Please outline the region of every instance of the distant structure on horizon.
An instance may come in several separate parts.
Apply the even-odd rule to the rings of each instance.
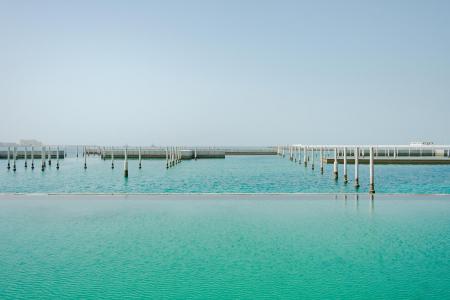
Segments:
[[[412,142],[411,141],[410,146],[425,146],[434,145],[434,142],[430,141],[422,141],[418,142]]]
[[[19,140],[19,143],[9,142],[0,142],[0,147],[6,147],[23,146],[33,146],[38,147],[43,146],[43,143],[37,140],[31,139],[23,139]]]
[[[19,145],[22,146],[43,146],[43,143],[37,140],[31,139],[23,139],[19,140]]]
[[[0,142],[0,147],[8,147],[17,146],[17,143],[7,142]]]

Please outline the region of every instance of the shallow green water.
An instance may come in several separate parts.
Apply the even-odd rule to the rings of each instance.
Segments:
[[[343,195],[335,196],[303,196],[299,199],[282,196],[91,196],[7,196],[0,197],[0,299],[91,299],[110,298],[121,299],[125,297],[162,299],[201,298],[236,299],[274,298],[383,299],[450,299],[450,198],[414,198],[406,199],[379,197],[372,201],[363,196],[358,200],[351,194],[345,200]]]
[[[340,178],[336,183],[332,177],[332,166],[327,164],[324,174],[321,176],[317,160],[315,170],[291,162],[276,156],[230,156],[224,159],[200,159],[196,161],[184,161],[174,168],[166,170],[164,160],[144,160],[142,169],[138,170],[138,161],[130,160],[129,177],[126,181],[123,176],[123,161],[116,161],[116,168],[112,171],[110,161],[104,161],[96,157],[89,157],[87,170],[83,170],[83,159],[69,158],[61,162],[61,169],[56,171],[54,159],[53,165],[44,172],[40,172],[38,160],[35,164],[39,167],[33,171],[29,168],[25,170],[23,160],[18,161],[16,172],[6,170],[6,160],[0,160],[0,193],[13,193],[17,192],[34,193],[50,193],[54,192],[75,193],[85,192],[96,193],[164,193],[168,192],[183,193],[203,192],[210,193],[273,193],[288,192],[319,193],[354,192],[353,181],[353,165],[348,166],[350,183],[343,184],[342,166],[340,166]],[[433,166],[377,165],[375,169],[375,185],[378,193],[450,193],[450,165]],[[368,165],[360,165],[360,192],[366,193],[368,189]]]

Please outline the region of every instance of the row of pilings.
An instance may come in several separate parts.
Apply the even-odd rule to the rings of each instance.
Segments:
[[[41,171],[43,171],[52,164],[52,158],[56,158],[56,169],[60,169],[60,157],[61,153],[59,145],[55,147],[49,146],[44,146],[38,147],[32,146],[28,146],[18,147],[14,146],[12,147],[7,147],[6,155],[7,163],[7,170],[17,171],[17,161],[20,156],[24,161],[24,168],[27,169],[28,167],[28,162],[30,159],[30,167],[33,171],[36,166],[35,159],[40,159],[41,163]],[[66,151],[63,151],[61,159],[66,156]]]
[[[177,146],[172,146],[170,147],[166,147],[165,151],[166,153],[166,169],[168,169],[174,167],[180,163],[181,163],[182,159],[182,148]]]
[[[324,175],[324,163],[326,162],[326,158],[332,155],[334,156],[333,165],[333,177],[336,182],[339,177],[339,165],[338,156],[343,156],[343,178],[344,184],[348,184],[349,181],[347,169],[349,156],[351,157],[355,168],[354,175],[354,187],[358,190],[360,186],[359,175],[359,157],[365,155],[368,151],[369,157],[369,193],[373,194],[375,193],[374,170],[374,147],[370,146],[366,147],[354,146],[352,150],[347,147],[312,146],[305,145],[290,145],[286,146],[277,146],[277,154],[282,157],[286,157],[291,161],[308,167],[308,163],[310,165],[312,170],[314,170],[317,153],[319,154],[320,173]]]
[[[136,153],[137,151],[138,167],[140,169],[142,169],[142,161],[145,151],[141,147],[135,148],[131,148],[126,147],[122,148],[110,147],[100,147],[93,151],[92,149],[88,150],[85,146],[83,150],[84,163],[84,167],[86,170],[87,166],[86,157],[92,154],[96,155],[100,155],[101,159],[106,160],[107,157],[111,159],[111,168],[114,169],[115,167],[115,154],[124,160],[124,176],[128,177],[129,171],[128,164],[129,155],[130,148],[132,153],[132,157],[136,158]],[[168,146],[162,149],[165,153],[165,165],[166,169],[172,168],[180,164],[184,158],[183,155],[183,147],[179,146]],[[192,150],[193,152],[193,159],[197,161],[197,150],[196,148]],[[78,156],[78,146],[77,148],[77,158]]]

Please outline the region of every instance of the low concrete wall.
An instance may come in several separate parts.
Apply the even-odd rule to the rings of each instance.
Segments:
[[[166,159],[166,149],[141,149],[141,159]],[[197,150],[197,158],[225,158],[225,152],[220,150]],[[105,159],[111,159],[112,153],[114,151],[114,159],[124,159],[125,154],[123,149],[115,149],[113,150],[107,150],[103,151],[101,155]],[[186,160],[190,159],[194,159],[195,150],[188,149],[186,150],[180,150],[181,154],[181,159]],[[139,150],[133,149],[127,150],[127,155],[129,159],[139,159]]]
[[[16,158],[19,159],[24,159],[25,155],[25,151],[19,150],[21,151],[16,151]],[[39,151],[34,150],[33,152],[35,160],[36,159],[40,159],[41,157],[41,153],[42,153],[39,149]],[[7,151],[2,150],[1,152],[0,150],[0,159],[7,159]],[[54,150],[50,151],[50,157],[56,159],[57,155],[57,151],[52,151]],[[63,160],[65,155],[64,150],[59,150],[59,158]],[[31,151],[27,151],[27,159],[31,159]],[[13,152],[11,149],[10,154],[10,158],[12,161],[13,157]],[[46,152],[45,157],[48,157],[48,152]]]
[[[441,156],[439,157],[447,156],[447,152],[446,149],[423,149],[421,150],[416,148],[406,149],[399,149],[395,150],[392,148],[388,149],[382,148],[378,148],[374,147],[374,157],[392,157],[395,155],[399,157],[428,157]],[[369,157],[370,153],[370,149],[365,149],[360,156]],[[353,156],[355,150],[351,148],[347,148],[347,156]],[[343,150],[339,148],[339,156],[343,156]]]
[[[225,158],[225,151],[221,150],[215,150],[211,149],[213,150],[197,150],[197,158]]]
[[[442,164],[450,164],[450,158],[445,158],[439,157],[400,157],[394,158],[392,157],[374,158],[374,164],[397,164],[418,165],[426,165],[433,164],[437,165]],[[369,158],[367,157],[357,159],[360,164],[369,164]],[[323,161],[327,164],[334,164],[334,158],[324,158]],[[347,164],[354,164],[354,158],[347,158]],[[343,158],[338,158],[337,160],[339,164],[343,164],[344,161]]]

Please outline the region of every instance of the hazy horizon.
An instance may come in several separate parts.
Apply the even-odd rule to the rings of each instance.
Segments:
[[[450,106],[450,1],[376,1],[371,3],[358,1],[263,1],[202,1],[136,2],[82,1],[70,2],[48,1],[0,1],[0,129],[0,142],[16,142],[20,139],[36,139],[48,144],[149,145],[271,145],[292,143],[317,144],[407,144],[413,141],[432,141],[438,144],[450,144],[450,137],[447,132]]]

